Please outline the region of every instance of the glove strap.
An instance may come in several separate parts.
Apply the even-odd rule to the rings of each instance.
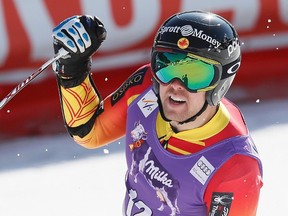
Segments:
[[[81,84],[85,79],[89,73],[91,69],[91,66],[92,60],[89,58],[86,62],[74,64],[65,65],[60,63],[60,61],[56,61],[54,66],[53,64],[53,70],[56,72],[59,84],[65,88],[70,88],[75,87]]]
[[[81,75],[77,77],[61,77],[59,74],[57,77],[58,83],[63,87],[66,89],[67,88],[71,88],[75,87],[79,85],[85,80],[89,73],[90,72],[86,72],[86,73],[79,74]]]

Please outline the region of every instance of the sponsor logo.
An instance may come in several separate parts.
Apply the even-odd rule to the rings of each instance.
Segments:
[[[199,30],[196,28],[194,28],[190,25],[186,25],[181,27],[179,26],[171,26],[167,27],[163,26],[160,30],[159,34],[172,33],[181,33],[181,35],[185,37],[190,36],[198,38],[209,43],[215,47],[216,48],[217,48],[222,45],[221,44],[221,43],[212,37],[206,34],[205,34],[203,30]],[[232,46],[231,51],[233,48],[233,44],[230,46]]]
[[[177,46],[181,49],[186,49],[189,45],[189,40],[186,38],[180,38],[177,43]]]
[[[195,164],[190,171],[190,172],[200,183],[204,185],[209,177],[215,169],[207,159],[203,156],[195,163]]]
[[[146,73],[147,69],[148,68],[143,68],[145,69],[140,70],[127,79],[117,90],[111,97],[111,103],[113,107],[125,94],[125,93],[130,87],[138,85],[141,85],[143,81],[145,73]]]
[[[232,44],[231,43],[228,47],[228,54],[230,58],[231,54],[233,54],[239,47],[240,49],[239,41],[237,37],[236,40],[233,41]]]
[[[199,167],[207,177],[208,176],[210,175],[212,171],[211,170],[208,166],[209,165],[204,164],[206,163],[202,161],[204,160],[199,160],[197,163],[197,167]]]
[[[235,64],[230,67],[227,71],[228,74],[233,74],[238,70],[240,66],[240,62],[239,62]]]
[[[184,25],[186,26],[182,26],[180,29],[182,35],[185,36],[189,36],[193,34],[193,29],[191,25]]]
[[[131,159],[132,157],[131,166],[129,173],[134,179],[134,183],[137,184],[139,179],[139,174],[145,178],[147,182],[151,189],[155,191],[155,197],[161,202],[161,206],[157,207],[160,212],[164,211],[169,206],[171,213],[170,215],[179,215],[180,211],[177,205],[177,203],[179,192],[179,188],[180,186],[178,180],[172,176],[169,172],[161,163],[157,158],[149,144],[145,141],[139,148],[135,148],[132,152]],[[157,201],[151,195],[151,200]],[[141,125],[137,123],[137,128]],[[140,131],[144,131],[142,128]]]
[[[152,160],[148,160],[145,165],[146,169],[145,171],[150,177],[150,178],[152,181],[155,180],[168,187],[172,188],[173,186],[173,180],[168,177],[169,175],[168,173],[160,169],[159,167],[155,166],[155,162]]]
[[[130,132],[133,143],[130,144],[129,147],[131,151],[137,148],[141,147],[141,146],[148,137],[147,136],[148,133],[145,130],[145,129],[142,124],[141,124],[140,121],[134,123],[134,129]]]
[[[143,114],[146,118],[158,107],[157,98],[157,97],[152,90],[149,90],[137,103],[138,106]]]
[[[228,216],[230,211],[231,206],[233,199],[233,193],[213,192],[212,197],[209,213],[209,216]]]

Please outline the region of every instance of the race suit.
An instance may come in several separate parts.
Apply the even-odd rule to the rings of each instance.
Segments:
[[[242,115],[238,108],[225,98],[221,100],[217,112],[209,122],[201,127],[185,131],[178,132],[172,129],[169,122],[164,121],[160,114],[156,95],[152,87],[152,76],[150,65],[145,65],[134,73],[114,92],[102,101],[90,75],[78,86],[69,88],[59,85],[63,115],[68,131],[77,143],[86,148],[97,148],[126,135],[126,156],[127,162],[126,185],[127,190],[123,208],[123,215],[180,215],[184,216],[193,215],[200,216],[204,215],[255,216],[257,209],[260,191],[262,184],[262,169],[261,162],[258,156],[257,150],[249,133]]]

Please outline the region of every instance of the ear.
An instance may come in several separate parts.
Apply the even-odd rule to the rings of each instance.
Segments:
[[[209,105],[216,106],[220,101],[226,94],[230,87],[235,77],[235,73],[234,75],[224,79],[219,82],[217,86],[213,89],[207,92],[206,93],[206,99]]]
[[[159,93],[159,84],[155,78],[153,77],[152,76],[153,89],[156,95],[160,94]]]

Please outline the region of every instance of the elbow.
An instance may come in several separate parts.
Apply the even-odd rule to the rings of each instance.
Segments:
[[[81,146],[87,149],[96,149],[101,147],[102,146],[90,137],[86,137],[82,138],[78,136],[73,136],[74,141]]]

